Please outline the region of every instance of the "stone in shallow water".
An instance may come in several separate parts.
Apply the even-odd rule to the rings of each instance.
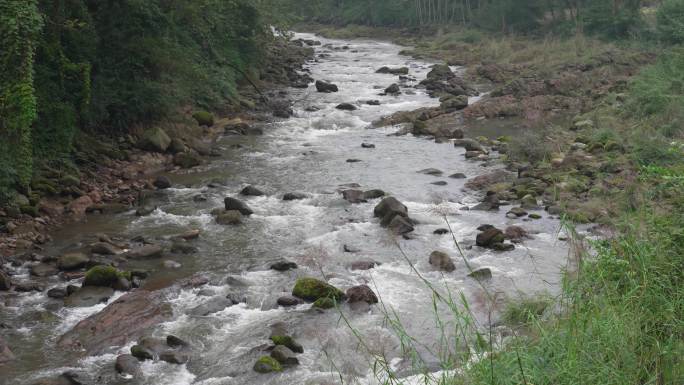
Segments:
[[[443,252],[437,251],[433,251],[429,257],[429,264],[442,271],[451,272],[455,271],[455,266],[450,256]]]
[[[115,364],[115,369],[119,374],[128,375],[135,377],[142,375],[139,362],[137,358],[130,354],[122,354],[117,357]]]
[[[234,305],[233,301],[227,298],[221,296],[217,296],[208,300],[208,301],[190,310],[188,314],[196,316],[207,316],[214,313],[221,311],[228,307]]]
[[[293,296],[288,295],[286,296],[282,296],[277,299],[277,303],[278,305],[286,307],[295,306],[303,303],[303,301]]]
[[[271,357],[273,358],[283,365],[292,366],[299,365],[299,361],[295,356],[294,352],[285,346],[281,345],[277,345],[271,352]]]
[[[248,216],[253,214],[253,210],[249,206],[243,202],[237,199],[230,197],[225,197],[224,202],[226,211],[237,210],[243,215]]]
[[[259,373],[264,374],[274,372],[278,372],[282,371],[282,365],[275,359],[271,357],[267,356],[263,356],[257,360],[257,361],[254,365],[253,370]]]
[[[489,279],[492,278],[492,274],[491,269],[487,268],[480,268],[468,274],[468,276],[476,279],[479,280]]]
[[[286,271],[288,270],[295,269],[298,267],[296,263],[291,261],[283,260],[270,264],[270,268],[273,270],[280,271]]]
[[[366,302],[370,304],[378,303],[378,299],[372,289],[366,285],[360,285],[349,288],[346,293],[349,303],[360,302]]]
[[[107,302],[111,298],[114,293],[113,289],[109,287],[87,286],[81,288],[67,297],[65,300],[65,306],[72,307],[88,307]]]

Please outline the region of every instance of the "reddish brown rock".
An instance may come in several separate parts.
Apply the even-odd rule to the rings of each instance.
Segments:
[[[140,338],[147,330],[161,322],[168,320],[173,315],[170,305],[164,301],[164,292],[158,291],[138,290],[127,294],[110,304],[101,311],[81,321],[69,331],[60,337],[57,344],[61,348],[68,348],[80,350],[84,350],[86,354],[92,355],[101,354],[112,346],[122,346],[133,340]]]

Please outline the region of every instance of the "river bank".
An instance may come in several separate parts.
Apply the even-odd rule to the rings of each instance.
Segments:
[[[289,116],[291,103],[284,89],[288,87],[305,87],[310,80],[301,70],[304,63],[313,57],[313,50],[302,41],[292,42],[276,39],[264,60],[264,71],[258,75],[258,87],[247,77],[239,90],[238,100],[219,111],[209,112],[186,107],[173,116],[151,128],[132,129],[130,134],[117,137],[106,137],[88,133],[80,133],[75,145],[72,162],[55,167],[47,166],[37,169],[29,196],[17,192],[12,200],[4,207],[0,207],[0,256],[4,257],[23,252],[39,252],[51,239],[49,234],[66,225],[86,220],[86,213],[114,214],[136,209],[146,213],[145,196],[158,189],[168,187],[166,180],[156,181],[153,175],[199,166],[217,155],[215,140],[228,129],[245,127],[277,117]],[[247,130],[239,134],[259,136],[260,132]]]

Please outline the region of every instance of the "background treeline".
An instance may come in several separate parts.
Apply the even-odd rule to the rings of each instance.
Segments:
[[[0,202],[15,188],[27,194],[34,168],[39,164],[68,157],[79,132],[122,134],[134,127],[147,125],[166,117],[184,105],[214,110],[236,95],[236,83],[244,71],[253,71],[271,36],[269,18],[277,12],[269,0],[31,0],[0,0]]]
[[[286,0],[293,4],[299,16],[307,20],[324,23],[406,27],[454,25],[468,26],[496,32],[515,33],[545,32],[552,31],[566,34],[580,32],[604,35],[610,37],[623,37],[644,32],[642,8],[663,3],[659,0],[372,0]],[[671,7],[679,6],[680,13],[682,1],[664,0]],[[681,22],[677,27],[681,38]]]

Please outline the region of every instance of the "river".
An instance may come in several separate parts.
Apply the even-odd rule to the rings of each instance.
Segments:
[[[161,240],[195,227],[201,230],[197,253],[148,261],[135,266],[154,270],[146,285],[201,272],[212,278],[206,287],[183,289],[168,298],[173,308],[173,319],[156,327],[150,334],[163,337],[171,333],[189,342],[193,348],[189,363],[182,365],[145,361],[142,379],[125,379],[115,374],[113,362],[119,353],[128,352],[133,341],[106,354],[85,358],[56,347],[56,339],[79,321],[104,308],[105,304],[82,308],[68,308],[40,293],[23,293],[6,299],[0,321],[10,327],[2,332],[19,359],[0,371],[3,384],[29,384],[42,377],[72,369],[88,384],[266,384],[297,385],[337,384],[355,378],[361,383],[374,383],[370,352],[383,355],[402,377],[413,374],[409,361],[401,359],[403,332],[420,342],[415,347],[429,370],[439,370],[439,356],[462,348],[453,341],[456,319],[445,305],[434,307],[429,283],[443,293],[451,292],[458,304],[461,293],[468,302],[475,321],[482,328],[498,318],[505,299],[538,293],[557,294],[568,253],[567,243],[558,240],[559,222],[540,210],[541,220],[506,219],[505,212],[467,211],[478,199],[462,189],[466,179],[451,179],[446,176],[459,172],[470,178],[492,170],[478,162],[464,160],[464,149],[411,135],[392,136],[398,127],[371,128],[372,121],[395,112],[440,104],[415,85],[429,72],[431,63],[399,55],[400,45],[370,40],[339,41],[301,33],[298,37],[320,40],[316,55],[325,54],[308,65],[312,77],[338,84],[340,92],[323,94],[313,88],[288,90],[295,100],[295,116],[264,124],[264,136],[225,136],[220,139],[221,156],[189,171],[168,174],[174,185],[150,201],[159,207],[150,216],[136,217],[132,212],[114,215],[90,216],[87,223],[73,224],[55,233],[46,253],[60,253],[90,240],[96,232],[127,239],[141,235],[150,240]],[[345,289],[358,284],[369,284],[382,303],[357,309],[343,303],[338,310],[316,311],[308,303],[287,309],[276,305],[277,298],[290,293],[297,277],[310,276],[321,278],[322,273],[332,285]],[[344,200],[337,190],[352,182],[364,189],[381,189],[403,202],[418,223],[409,240],[389,234],[372,215],[379,198],[353,205]],[[298,357],[300,365],[276,374],[257,374],[251,368],[267,343],[271,325],[280,321],[305,349]],[[524,226],[534,236],[509,252],[495,252],[472,246],[479,226],[486,223],[502,228],[515,224]],[[238,226],[218,226],[210,212],[223,204],[225,196],[236,196],[245,185],[253,185],[267,193],[263,196],[243,198],[255,213]],[[231,293],[244,297],[246,302],[206,316],[189,315],[189,310],[209,299]],[[375,73],[381,66],[406,66],[417,81],[404,82],[400,96],[377,95],[398,79],[396,75]],[[452,257],[457,269],[450,273],[437,272],[427,261],[433,250],[442,250]],[[465,261],[473,268],[490,267],[493,277],[481,283],[469,277]],[[297,262],[300,268],[283,273],[268,269],[270,263],[284,258]],[[370,270],[350,270],[351,262],[371,259],[381,264]],[[451,236],[433,234],[435,229],[447,227],[446,219],[463,249],[462,257]],[[291,192],[306,193],[307,199],[283,202],[282,195]],[[386,311],[401,321],[402,334],[386,321]],[[341,102],[360,103],[354,112],[334,108]],[[430,167],[444,171],[441,177],[417,172]],[[183,265],[175,270],[162,267],[168,258]],[[28,269],[17,268],[17,279],[28,278]],[[441,334],[436,314],[446,323]],[[380,100],[380,106],[364,104],[366,100]],[[376,148],[362,148],[361,143],[373,143]]]

